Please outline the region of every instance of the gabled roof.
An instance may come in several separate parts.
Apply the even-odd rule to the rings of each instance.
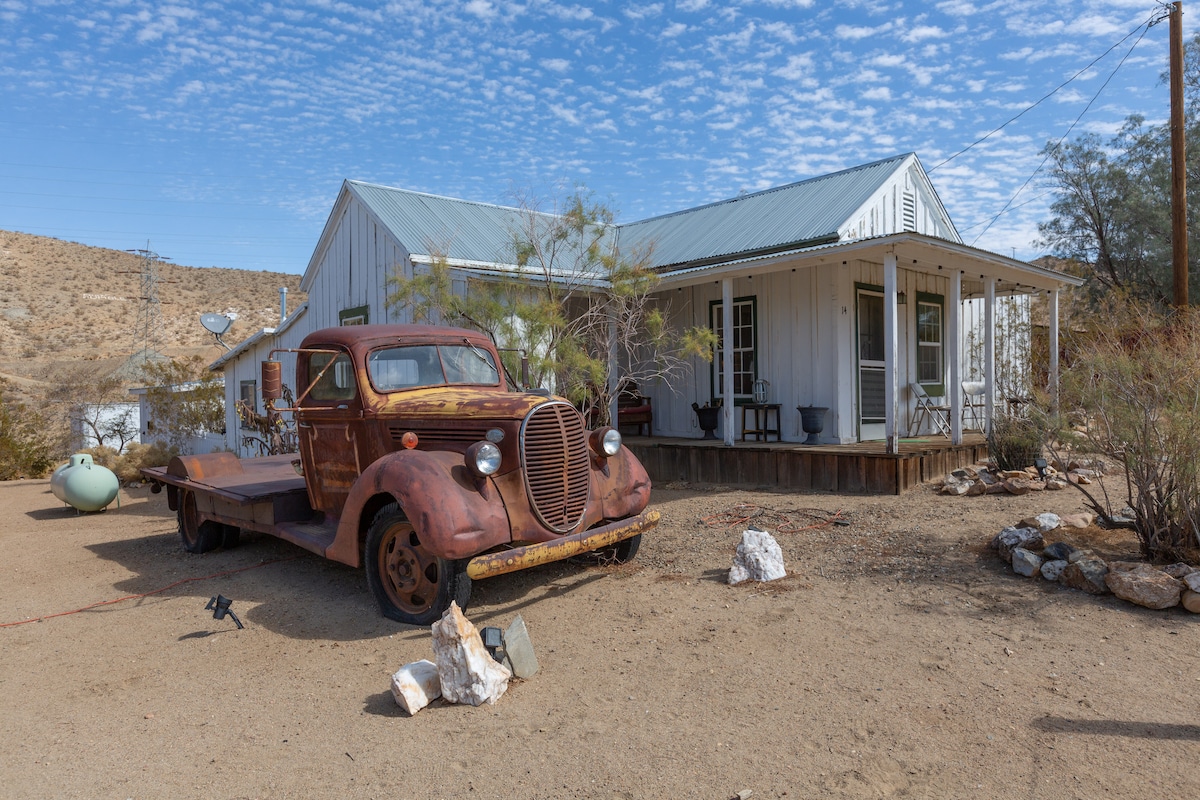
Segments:
[[[924,203],[931,204],[956,242],[956,234],[915,153],[907,153],[822,176],[636,222],[612,226],[612,243],[628,254],[648,243],[654,243],[651,266],[665,272],[687,267],[701,267],[839,242],[849,235],[849,226],[889,184],[911,169]],[[514,234],[529,228],[529,210],[457,199],[357,181],[345,181],[302,280],[301,289],[308,289],[347,205],[355,199],[420,263],[436,253],[453,265],[471,269],[507,271],[512,268]],[[539,213],[550,224],[553,214]]]
[[[917,156],[909,153],[834,173],[618,227],[619,245],[627,252],[639,243],[654,242],[653,261],[657,267],[685,264],[703,264],[807,246],[838,242],[840,228],[900,169]]]

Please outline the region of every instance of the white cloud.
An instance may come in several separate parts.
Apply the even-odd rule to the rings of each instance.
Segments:
[[[497,10],[489,0],[470,0],[463,7],[465,12],[478,18],[486,20],[494,18],[497,14]]]
[[[682,11],[690,13],[698,12],[703,10],[709,6],[709,0],[677,0],[676,4],[676,8]]]
[[[663,31],[661,35],[665,38],[674,38],[682,35],[687,32],[688,28],[686,24],[678,22],[669,24]]]
[[[570,62],[565,59],[559,58],[552,58],[550,59],[542,59],[539,63],[543,68],[556,73],[563,73],[569,70],[570,66]]]
[[[836,26],[834,33],[837,38],[850,41],[857,41],[890,31],[893,27],[893,23],[889,22],[875,27],[855,26],[840,24]]]
[[[948,36],[947,32],[936,26],[917,26],[905,32],[901,37],[903,41],[910,43],[915,43],[931,39],[939,39]]]
[[[860,96],[864,99],[869,101],[888,102],[893,98],[890,90],[887,86],[876,86],[862,92]]]

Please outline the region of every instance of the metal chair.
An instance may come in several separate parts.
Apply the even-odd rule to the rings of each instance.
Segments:
[[[986,383],[982,381],[963,381],[962,386],[964,397],[964,403],[962,411],[963,429],[983,430],[986,422],[985,403],[984,396],[986,392]],[[967,424],[970,417],[971,425]]]
[[[926,418],[946,437],[952,436],[949,422],[950,406],[944,403],[945,393],[944,387],[940,385],[923,385],[914,382],[910,384],[910,388],[916,400],[916,407],[909,435],[919,434]]]

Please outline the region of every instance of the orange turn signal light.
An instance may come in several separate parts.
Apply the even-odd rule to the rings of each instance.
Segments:
[[[401,437],[400,442],[403,447],[410,450],[415,448],[418,444],[418,437],[413,431],[406,431]]]

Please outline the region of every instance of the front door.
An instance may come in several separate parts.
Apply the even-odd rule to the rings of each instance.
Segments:
[[[882,292],[859,288],[857,296],[858,375],[859,441],[882,439],[886,437],[885,424],[886,403],[885,394],[885,365],[884,304]]]

